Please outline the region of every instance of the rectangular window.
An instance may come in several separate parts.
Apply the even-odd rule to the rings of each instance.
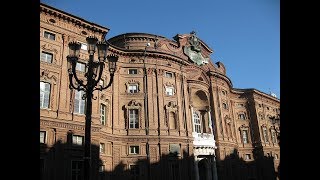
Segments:
[[[140,175],[139,166],[137,165],[129,165],[130,170],[131,180],[139,180],[139,173]]]
[[[129,128],[131,129],[135,129],[139,128],[138,112],[138,109],[129,109]]]
[[[73,145],[77,145],[82,146],[83,144],[83,139],[84,137],[83,136],[73,135],[72,138],[72,143]]]
[[[53,55],[53,54],[45,52],[41,52],[40,60],[44,62],[51,63],[52,63]]]
[[[129,85],[129,93],[137,93],[138,91],[138,85]]]
[[[87,44],[83,43],[81,43],[81,49],[84,50],[88,50],[88,48]]]
[[[247,130],[243,130],[242,133],[242,135],[243,143],[246,144],[248,143],[248,131]]]
[[[71,174],[72,178],[70,179],[75,180],[83,180],[83,161],[72,161]]]
[[[201,133],[201,126],[200,117],[198,113],[196,112],[194,112],[193,115],[195,130],[195,132],[200,133]]]
[[[84,91],[77,91],[76,89],[75,93],[74,108],[74,113],[83,114],[84,114],[85,108],[85,100],[83,99],[82,98],[85,93]]]
[[[46,136],[46,132],[44,131],[40,131],[40,143],[45,143]]]
[[[47,108],[49,107],[50,91],[51,87],[49,83],[41,82],[40,83],[40,108]]]
[[[138,74],[138,73],[137,69],[129,69],[128,73],[131,74]]]
[[[276,138],[275,131],[271,131],[272,141],[273,143],[277,143]]]
[[[85,72],[86,70],[86,64],[85,63],[77,62],[76,66],[76,70],[81,72]]]
[[[104,143],[100,143],[100,153],[105,154],[105,144]]]
[[[263,127],[263,135],[265,143],[266,142],[270,142],[268,141],[267,128],[265,127]]]
[[[55,34],[45,31],[44,33],[44,37],[51,40],[55,40]]]
[[[251,155],[249,154],[245,154],[245,160],[250,160],[251,159]]]
[[[171,96],[174,94],[174,88],[172,87],[166,87],[166,95]]]
[[[101,124],[104,125],[106,124],[106,105],[102,104],[100,106],[100,116]]]
[[[170,78],[174,77],[173,76],[173,73],[169,72],[166,72],[165,75],[165,77]]]
[[[129,154],[139,154],[139,146],[130,146],[129,149]]]

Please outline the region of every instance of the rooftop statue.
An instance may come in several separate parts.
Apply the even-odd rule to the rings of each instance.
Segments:
[[[188,40],[188,41],[190,45],[188,46],[189,45],[184,46],[184,52],[192,61],[198,65],[200,65],[207,64],[209,59],[210,58],[204,58],[201,53],[200,44],[200,43],[196,35],[195,31],[193,31],[190,33],[191,35]]]

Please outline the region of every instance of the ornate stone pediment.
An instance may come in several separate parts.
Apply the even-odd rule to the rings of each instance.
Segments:
[[[196,33],[193,31],[192,31],[188,40],[189,44],[189,45],[184,46],[183,50],[184,52],[189,58],[192,61],[196,64],[199,65],[203,65],[208,63],[209,62],[209,58],[204,58],[201,52],[200,42],[199,41],[197,37],[196,38]]]

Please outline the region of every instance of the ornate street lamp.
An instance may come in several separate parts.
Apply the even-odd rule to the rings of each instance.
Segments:
[[[88,46],[89,60],[86,66],[87,67],[87,71],[84,76],[86,79],[86,83],[81,79],[78,78],[76,70],[76,66],[79,58],[81,44],[77,42],[69,42],[69,55],[67,56],[68,64],[69,79],[70,83],[69,88],[71,89],[75,89],[79,91],[84,91],[85,93],[82,99],[86,99],[85,122],[85,133],[84,156],[84,180],[90,180],[91,160],[91,123],[92,107],[93,91],[97,90],[101,91],[110,87],[113,81],[114,74],[118,57],[112,56],[107,57],[107,53],[108,45],[105,41],[99,41],[95,36],[90,36],[86,38]],[[110,76],[110,80],[106,87],[101,86],[103,85],[96,86],[101,79],[105,63],[106,58],[108,61]],[[94,61],[94,54],[96,50],[96,46],[98,51],[98,61]],[[75,78],[76,83],[72,82]]]

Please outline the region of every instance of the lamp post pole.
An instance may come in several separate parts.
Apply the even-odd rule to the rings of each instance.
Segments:
[[[84,154],[84,180],[90,180],[91,160],[91,124],[92,106],[93,88],[94,83],[93,76],[93,70],[92,66],[93,62],[93,55],[91,54],[89,55],[88,70],[87,82],[86,101],[86,106],[85,129],[85,135]]]
[[[92,105],[93,93],[96,89],[101,91],[111,86],[113,80],[116,64],[118,57],[114,56],[106,56],[107,52],[108,46],[105,41],[98,41],[97,37],[90,36],[86,38],[88,45],[89,59],[87,65],[87,71],[84,76],[87,83],[84,83],[83,79],[78,78],[76,70],[77,61],[80,53],[80,49],[81,45],[77,42],[69,42],[69,48],[70,52],[67,58],[68,60],[68,68],[70,85],[69,86],[70,89],[75,89],[78,91],[84,91],[85,95],[81,98],[86,100],[85,121],[85,132],[84,155],[84,180],[90,180],[91,164],[91,127]],[[103,85],[96,86],[100,82],[105,63],[106,58],[108,59],[110,76],[110,80],[107,86],[103,87]],[[98,57],[99,61],[94,61],[94,54],[97,46],[98,52]],[[75,79],[77,83],[75,85],[72,80]]]

